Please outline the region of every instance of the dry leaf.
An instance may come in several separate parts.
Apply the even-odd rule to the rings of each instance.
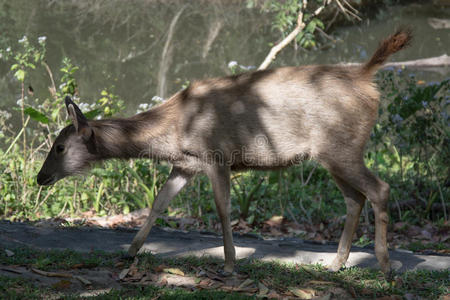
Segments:
[[[31,268],[32,271],[40,275],[46,276],[49,277],[60,277],[71,278],[73,277],[72,274],[64,273],[50,272],[39,270],[40,269]]]
[[[161,272],[163,272],[165,268],[168,268],[163,264],[160,265],[154,268],[154,271],[158,273]]]
[[[70,267],[73,269],[79,269],[84,267],[84,264],[82,263],[78,264],[75,264]]]
[[[5,248],[5,252],[8,257],[14,256],[15,253],[13,251],[6,249]]]
[[[174,274],[182,276],[184,276],[184,272],[177,268],[167,268],[162,270],[167,273]]]
[[[246,287],[253,283],[254,281],[250,279],[247,279],[241,283],[238,288],[239,289],[245,288]]]
[[[272,290],[265,296],[269,299],[281,299],[281,297],[276,291]]]
[[[164,276],[159,283],[160,286],[166,286],[168,283],[168,281]]]
[[[205,289],[209,288],[209,286],[211,282],[211,280],[209,279],[204,279],[202,280],[198,283],[196,287],[198,288]]]
[[[269,290],[265,285],[260,282],[258,283],[259,295],[266,295],[269,291]]]
[[[123,280],[127,275],[130,269],[129,268],[125,268],[127,269],[122,270],[119,275],[119,280]]]
[[[79,280],[80,281],[85,285],[91,285],[92,283],[88,280],[80,276],[74,276],[74,278]]]
[[[311,289],[303,289],[291,287],[287,289],[300,299],[312,299],[315,294],[315,291]]]

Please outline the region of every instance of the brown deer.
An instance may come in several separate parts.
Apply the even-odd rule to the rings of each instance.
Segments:
[[[65,100],[68,112],[73,124],[64,128],[56,139],[37,177],[38,185],[49,185],[66,176],[82,173],[94,162],[111,158],[155,158],[168,161],[174,165],[167,181],[159,192],[146,222],[134,238],[127,254],[135,256],[147,237],[157,216],[166,210],[169,203],[196,173],[205,173],[211,181],[217,210],[222,224],[225,259],[224,272],[232,272],[235,264],[235,251],[230,223],[230,174],[231,170],[254,169],[271,169],[290,166],[308,158],[318,161],[329,171],[343,194],[347,208],[347,216],[335,259],[329,268],[336,271],[347,261],[353,238],[366,197],[371,202],[375,216],[375,253],[383,272],[388,273],[390,268],[387,244],[387,238],[389,185],[370,172],[363,163],[363,154],[365,146],[378,115],[379,93],[373,81],[374,74],[389,56],[408,45],[412,37],[410,30],[401,29],[383,41],[368,62],[356,67],[321,65],[282,68],[246,73],[238,75],[195,82],[157,107],[129,118],[97,120],[87,120],[75,103],[67,96]]]

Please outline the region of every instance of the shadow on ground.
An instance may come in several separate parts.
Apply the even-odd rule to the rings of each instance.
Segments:
[[[0,248],[12,248],[24,246],[43,250],[54,249],[70,249],[81,252],[88,252],[94,250],[100,250],[108,252],[126,251],[137,231],[128,229],[103,229],[91,227],[64,227],[34,226],[29,224],[4,221],[0,221]],[[263,239],[255,237],[234,235],[234,240],[238,259],[247,258],[256,258],[265,261],[275,260],[285,262],[313,264],[318,263],[325,265],[331,262],[337,250],[337,244],[324,244],[305,241],[296,238],[282,239]],[[141,251],[149,251],[163,257],[200,256],[209,256],[223,258],[222,238],[217,234],[192,231],[186,232],[164,228],[154,227]],[[395,270],[402,272],[408,270],[424,269],[429,270],[445,270],[450,268],[450,256],[424,255],[415,254],[407,251],[390,251],[390,256]],[[347,265],[348,267],[353,266],[377,268],[377,263],[373,249],[353,247]]]

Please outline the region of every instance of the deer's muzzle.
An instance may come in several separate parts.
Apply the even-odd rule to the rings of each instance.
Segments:
[[[55,175],[51,175],[44,173],[42,171],[38,173],[37,179],[37,183],[40,185],[50,185],[56,182],[57,180]]]

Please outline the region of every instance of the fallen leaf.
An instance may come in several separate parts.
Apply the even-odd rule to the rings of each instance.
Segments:
[[[209,288],[209,286],[211,282],[211,280],[209,279],[204,279],[202,280],[198,283],[196,287],[198,288],[205,289]]]
[[[120,261],[118,262],[113,266],[116,268],[120,268],[124,266],[124,262]]]
[[[232,286],[229,286],[225,285],[220,288],[223,290],[229,292],[233,291],[236,289]]]
[[[166,268],[168,267],[163,264],[160,265],[154,268],[154,271],[158,273],[161,272],[163,272],[165,268]]]
[[[281,225],[282,222],[284,217],[282,216],[278,216],[274,215],[276,216],[272,216],[269,220],[265,221],[265,223],[271,226],[277,226]]]
[[[6,249],[5,248],[5,252],[8,257],[14,256],[15,253],[13,251]]]
[[[51,272],[43,271],[38,269],[32,268],[31,269],[32,271],[40,275],[46,276],[49,277],[60,277],[71,278],[73,277],[72,274],[65,273]]]
[[[240,292],[253,294],[257,292],[258,290],[257,288],[247,287],[245,288],[238,288],[233,291],[235,291]]]
[[[303,289],[291,287],[287,289],[300,299],[312,299],[315,294],[315,291],[311,289]]]
[[[269,290],[265,285],[260,282],[258,283],[259,295],[266,295],[269,291]]]
[[[168,281],[164,276],[159,283],[160,286],[166,286],[168,283]]]
[[[281,297],[276,291],[272,290],[267,294],[267,298],[270,299],[280,299]]]
[[[77,279],[85,285],[91,285],[92,283],[88,280],[83,277],[79,276],[74,276],[75,279]]]
[[[127,275],[130,269],[129,268],[125,268],[127,269],[123,269],[120,273],[119,276],[119,280],[123,280]]]
[[[246,287],[253,283],[254,281],[250,279],[247,279],[241,283],[238,288],[241,289]]]
[[[162,270],[167,273],[174,274],[182,276],[186,275],[184,273],[184,272],[177,268],[167,268]]]

